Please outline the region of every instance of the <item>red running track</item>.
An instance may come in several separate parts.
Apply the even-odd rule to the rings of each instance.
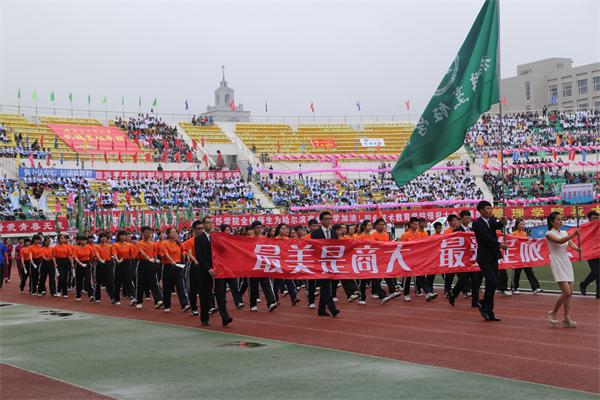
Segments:
[[[24,399],[33,400],[35,399],[46,400],[53,398],[59,398],[62,400],[77,399],[96,400],[111,400],[112,398],[83,388],[19,368],[4,364],[0,364],[0,398],[7,400],[20,400]]]
[[[272,313],[267,313],[264,300],[259,312],[250,312],[248,308],[230,311],[235,321],[226,328],[221,327],[218,315],[213,316],[210,330],[285,341],[479,373],[596,393],[600,393],[600,304],[593,298],[573,298],[573,317],[578,323],[576,330],[550,326],[546,318],[557,296],[523,294],[507,298],[497,296],[495,312],[503,321],[494,323],[484,322],[477,311],[470,307],[470,300],[458,299],[456,307],[451,307],[443,296],[428,304],[422,297],[413,297],[413,302],[405,303],[399,297],[382,306],[377,300],[371,300],[368,305],[338,303],[341,313],[337,319],[316,316],[316,310],[307,310],[305,292],[300,293],[301,303],[292,308],[287,297],[281,299],[282,305]],[[170,315],[153,309],[151,302],[145,302],[146,308],[139,310],[123,305],[116,307],[105,300],[99,305],[87,301],[75,302],[72,296],[68,299],[32,296],[28,294],[19,294],[14,284],[9,284],[0,294],[1,301],[60,308],[69,310],[188,326],[199,328],[199,318],[177,312],[177,306]]]

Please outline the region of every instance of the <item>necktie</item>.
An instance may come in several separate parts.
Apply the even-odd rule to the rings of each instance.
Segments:
[[[330,233],[329,229],[326,229],[325,231],[325,235],[326,239],[330,239]]]

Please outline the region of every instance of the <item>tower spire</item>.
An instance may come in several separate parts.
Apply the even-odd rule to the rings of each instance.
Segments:
[[[224,83],[225,79],[225,65],[221,65],[222,71],[222,80]]]

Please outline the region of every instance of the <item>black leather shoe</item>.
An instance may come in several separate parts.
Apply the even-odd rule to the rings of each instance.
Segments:
[[[201,326],[210,326],[209,322],[201,322]]]
[[[496,314],[491,313],[493,314],[490,314],[490,318],[491,317],[490,321],[495,321],[497,322],[502,320],[498,318],[494,315]]]
[[[479,303],[473,304],[470,306],[473,308],[481,308],[481,303],[477,302]]]
[[[331,314],[327,313],[329,312],[323,311],[319,311],[318,314],[318,316],[331,316]]]
[[[292,306],[294,306],[301,301],[297,298],[292,298],[291,303],[292,301]]]
[[[450,294],[448,297],[448,301],[451,306],[454,306],[455,304],[455,302],[456,298]]]
[[[233,318],[231,317],[227,317],[229,318],[223,319],[222,324],[223,326],[227,326],[229,324],[233,321]]]
[[[337,309],[331,312],[333,318],[334,316],[334,318],[341,312]]]
[[[582,286],[584,285],[580,283],[580,285],[579,286],[581,295],[586,296],[587,292],[586,291],[586,287]]]
[[[490,321],[494,320],[491,318],[493,318],[490,314],[485,312],[482,312],[480,313],[482,317],[483,317],[485,321]]]

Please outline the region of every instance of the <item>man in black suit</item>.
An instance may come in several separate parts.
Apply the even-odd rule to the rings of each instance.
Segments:
[[[481,281],[481,272],[465,272],[463,273],[457,273],[458,281],[454,287],[448,292],[448,300],[450,304],[454,306],[455,301],[461,290],[466,292],[470,290],[472,299],[472,307],[479,308],[479,289]],[[470,226],[472,218],[471,212],[468,210],[462,210],[460,213],[460,225],[454,229],[454,232],[470,232],[473,230]]]
[[[329,279],[318,280],[321,288],[318,309],[318,316],[331,316],[335,317],[339,314],[339,310],[337,309],[332,297],[332,286],[331,288],[332,281]],[[321,227],[311,233],[311,239],[338,239],[336,231],[332,229],[331,225],[332,221],[332,217],[330,212],[324,211],[319,216]],[[326,312],[328,307],[330,313]]]
[[[500,250],[507,250],[507,245],[499,242],[495,231],[503,228],[504,223],[497,220],[493,215],[493,209],[491,204],[486,201],[480,201],[477,206],[477,210],[482,216],[473,222],[472,227],[475,234],[478,246],[476,259],[482,274],[486,281],[485,286],[484,298],[481,302],[480,312],[483,318],[487,321],[500,321],[495,315],[493,310],[494,304],[494,295],[499,283],[498,268],[498,261],[502,256]]]
[[[202,326],[209,326],[209,311],[212,303],[211,298],[213,295],[213,282],[214,272],[212,266],[212,255],[210,239],[210,234],[213,229],[213,222],[211,217],[207,216],[201,220],[205,231],[195,236],[195,253],[200,267],[198,282],[200,301],[200,318]],[[233,321],[228,312],[226,306],[226,300],[225,279],[214,279],[214,294],[222,321],[223,326],[226,326]]]

